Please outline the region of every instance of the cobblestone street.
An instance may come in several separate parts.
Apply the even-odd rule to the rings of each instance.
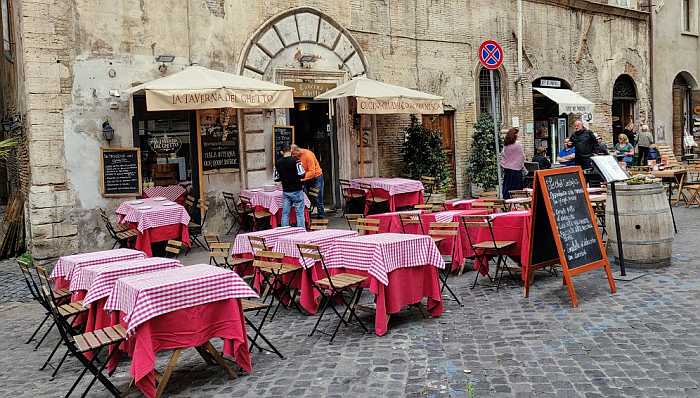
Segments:
[[[632,282],[618,282],[618,295],[610,295],[602,271],[575,278],[580,307],[573,310],[560,278],[539,274],[529,300],[522,297],[522,289],[514,285],[498,292],[485,288],[470,289],[473,272],[450,280],[466,304],[463,309],[448,300],[443,317],[423,320],[418,310],[408,309],[391,319],[389,334],[383,337],[364,335],[356,328],[342,329],[332,346],[324,335],[307,336],[317,318],[304,316],[292,311],[282,311],[264,330],[286,356],[284,361],[271,354],[254,352],[253,359],[254,373],[229,381],[221,369],[206,365],[193,349],[181,358],[167,391],[168,396],[189,397],[323,397],[588,397],[700,397],[700,326],[698,322],[700,301],[700,279],[697,238],[700,227],[700,210],[675,208],[680,231],[675,242],[672,267],[653,272]],[[5,397],[62,397],[80,370],[77,361],[69,359],[55,380],[50,380],[51,370],[38,371],[57,339],[55,331],[37,352],[24,342],[42,315],[38,305],[30,301],[14,261],[6,261],[1,266],[0,343],[0,390]],[[121,389],[128,386],[128,363],[124,361],[113,378]],[[97,397],[109,396],[99,385],[90,394]],[[159,368],[163,368],[167,353],[159,355]]]

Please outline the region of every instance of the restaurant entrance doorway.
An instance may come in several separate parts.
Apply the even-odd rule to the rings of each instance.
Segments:
[[[326,206],[333,205],[333,183],[335,179],[333,166],[334,158],[334,146],[328,114],[329,110],[328,102],[324,101],[313,101],[306,99],[295,99],[295,107],[290,110],[290,124],[295,127],[295,143],[299,146],[311,150],[316,156],[323,171],[325,188],[324,191],[324,202]]]

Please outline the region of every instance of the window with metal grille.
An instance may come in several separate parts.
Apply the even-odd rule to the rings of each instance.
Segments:
[[[484,68],[482,68],[479,75],[479,109],[480,113],[484,112],[492,115],[491,98],[491,88],[489,75],[490,71]],[[502,120],[501,101],[501,79],[499,71],[495,69],[494,74],[494,84],[496,103],[494,119],[496,123],[500,125]]]

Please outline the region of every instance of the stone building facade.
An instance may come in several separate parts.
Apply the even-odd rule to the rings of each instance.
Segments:
[[[648,13],[638,9],[637,2],[599,2],[580,0],[524,0],[520,11],[515,0],[266,0],[163,0],[158,2],[127,0],[100,2],[89,0],[1,0],[9,2],[9,26],[14,35],[15,77],[3,75],[2,90],[15,93],[2,107],[15,106],[23,115],[29,141],[31,180],[27,210],[33,253],[37,258],[51,258],[64,253],[95,249],[109,240],[95,213],[97,208],[113,209],[120,201],[103,197],[99,190],[99,148],[106,145],[101,126],[107,120],[116,130],[111,146],[133,147],[137,126],[129,115],[127,99],[118,93],[136,84],[161,77],[163,68],[154,58],[164,54],[176,56],[173,63],[167,64],[166,75],[193,63],[212,68],[282,83],[320,83],[337,84],[358,74],[444,96],[448,111],[441,125],[452,127],[447,144],[453,152],[456,194],[463,195],[470,190],[465,168],[475,121],[487,100],[476,50],[484,39],[498,40],[503,46],[506,59],[498,72],[502,126],[518,124],[529,156],[535,147],[535,121],[542,98],[533,92],[533,82],[569,88],[595,103],[590,125],[610,142],[613,128],[613,87],[621,75],[633,82],[635,91],[630,116],[644,122],[650,117],[650,98]],[[369,120],[369,175],[397,175],[400,171],[401,129],[409,123],[408,117],[380,116]],[[235,191],[269,178],[269,169],[207,177],[214,188]],[[290,123],[291,111],[279,111],[260,124],[266,135],[274,122]],[[209,218],[211,229],[219,232],[227,230],[222,210]],[[271,149],[265,147],[241,155],[243,163]],[[357,166],[353,157],[341,160],[340,169]],[[556,114],[566,125],[570,125],[574,118]],[[518,40],[522,40],[522,56],[518,57]],[[518,20],[522,19],[522,38],[518,33]],[[337,124],[353,124],[353,120],[337,120]],[[216,191],[206,196],[218,201]],[[303,55],[312,55],[305,65]]]

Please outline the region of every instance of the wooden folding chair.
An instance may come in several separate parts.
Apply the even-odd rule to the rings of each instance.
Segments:
[[[313,287],[319,292],[322,297],[323,304],[319,312],[318,319],[309,335],[312,336],[316,331],[329,305],[339,319],[332,334],[324,331],[318,331],[321,333],[330,336],[330,343],[332,343],[341,325],[347,326],[354,317],[367,334],[367,328],[358,316],[355,311],[363,290],[362,283],[369,278],[363,276],[347,273],[342,273],[333,275],[329,272],[322,254],[318,245],[302,244],[297,244],[301,260],[304,263],[310,262],[313,263],[320,262],[324,272],[327,277],[313,281]],[[345,308],[342,314],[337,310],[330,300],[335,298],[340,301]],[[344,296],[344,292],[351,292],[351,297],[347,302]],[[344,319],[349,312],[348,321]]]
[[[266,302],[267,297],[271,297],[271,305],[276,298],[277,304],[273,313],[270,319],[273,319],[285,299],[289,297],[289,304],[284,306],[287,308],[292,305],[297,308],[300,312],[303,312],[296,302],[297,289],[293,288],[294,283],[302,268],[300,265],[295,265],[283,263],[284,253],[262,250],[258,250],[254,256],[253,266],[261,275],[262,279],[261,288],[263,290],[262,299],[262,303]],[[274,297],[276,292],[279,297]],[[284,280],[288,277],[288,281]]]
[[[329,220],[327,219],[312,219],[309,226],[309,231],[325,230],[328,229]]]
[[[363,214],[347,214],[347,212],[344,216],[348,225],[351,230],[355,230],[356,229],[357,221],[358,219],[363,218]]]
[[[165,249],[165,258],[171,258],[176,259],[185,251],[182,242],[177,240],[168,240]]]
[[[344,201],[343,212],[344,216],[347,213],[352,213],[353,205],[357,206],[357,210],[362,211],[364,210],[365,194],[364,192],[360,192],[356,189],[353,189],[349,180],[345,179],[339,179],[339,183],[341,188],[341,192]]]
[[[510,268],[507,266],[504,251],[515,245],[516,241],[497,241],[494,234],[491,218],[487,215],[462,215],[461,219],[467,235],[468,241],[474,253],[474,261],[480,262],[488,264],[490,255],[497,256],[495,279],[497,279],[497,292],[500,287],[503,271],[507,270],[510,276],[513,277]],[[478,242],[474,242],[469,232],[470,228],[486,228],[489,232],[490,240]],[[476,270],[476,276],[472,288],[476,287],[479,275],[479,270]]]
[[[232,223],[230,227],[227,231],[225,235],[229,235],[234,228],[236,229],[234,236],[238,234],[242,228],[244,228],[248,214],[252,213],[253,209],[247,208],[244,209],[238,206],[237,200],[234,194],[230,192],[222,192],[223,196],[225,205],[229,214],[233,219]]]
[[[272,249],[266,243],[264,238],[256,236],[252,236],[248,235],[248,240],[252,250],[252,254],[254,255],[259,251],[269,251]]]
[[[138,230],[130,228],[127,226],[114,227],[108,217],[104,209],[98,209],[99,214],[103,221],[108,232],[114,241],[112,248],[113,250],[118,244],[120,248],[132,247],[136,240],[139,234]]]
[[[360,183],[360,188],[366,192],[366,198],[365,200],[369,203],[368,214],[371,214],[376,208],[386,207],[386,211],[390,210],[389,209],[389,199],[380,197],[377,196],[375,190],[370,184]]]
[[[406,227],[412,225],[418,225],[419,231],[420,229],[420,234],[424,234],[424,229],[422,224],[422,220],[420,214],[404,213],[399,213],[399,218],[402,228],[402,233],[407,233]]]
[[[359,218],[356,221],[356,229],[359,235],[364,235],[370,233],[379,233],[379,228],[380,220],[377,219]]]
[[[228,242],[217,242],[209,244],[209,264],[217,266],[222,268],[233,269],[232,265],[229,263],[230,253],[231,248],[232,244]]]
[[[248,333],[248,339],[250,343],[249,349],[251,353],[254,348],[258,348],[260,352],[265,351],[272,352],[279,356],[281,359],[285,359],[281,353],[267,338],[262,332],[262,328],[269,314],[271,308],[270,304],[263,303],[255,300],[240,299],[245,318],[246,322],[254,332],[253,338]],[[255,325],[249,317],[244,314],[251,312],[258,313],[263,310],[264,310],[262,319],[258,325]],[[256,342],[259,336],[269,348],[264,348]]]
[[[244,214],[252,221],[252,231],[257,231],[258,229],[259,223],[267,219],[269,224],[270,218],[273,216],[271,212],[264,210],[256,212],[250,201],[250,199],[244,196],[239,196],[240,201],[242,209],[251,209],[251,211],[244,210]]]
[[[426,203],[427,204],[417,204],[413,206],[413,209],[422,211],[424,213],[432,213],[434,210],[434,206],[435,205]]]
[[[445,268],[439,271],[442,286],[441,289],[441,294],[446,288],[454,300],[461,306],[464,306],[457,296],[447,283],[447,280],[452,270],[453,261],[459,235],[459,223],[455,222],[447,222],[443,223],[439,222],[430,222],[428,234],[435,242],[450,243],[452,248],[450,254],[446,255],[442,255],[443,261],[445,264]]]
[[[426,195],[425,201],[428,203],[436,187],[436,180],[434,177],[428,176],[422,176],[421,175],[420,180],[424,188],[424,195]]]
[[[306,194],[310,201],[311,205],[309,209],[309,214],[312,214],[314,209],[316,209],[318,201],[318,198],[320,194],[320,189],[315,187],[311,188],[309,188]]]
[[[696,205],[700,206],[700,164],[693,163],[688,166],[688,170],[685,183],[683,186],[683,190],[688,192],[683,194],[685,199],[686,207]]]
[[[192,242],[202,248],[206,249],[207,247],[205,243],[200,240],[201,236],[203,233],[203,227],[205,223],[209,208],[207,201],[199,201],[197,207],[202,210],[200,211],[201,218],[201,222],[199,223],[192,221],[190,221],[188,226],[190,238]]]
[[[510,197],[513,198],[530,198],[530,192],[525,190],[510,190],[509,193]]]

